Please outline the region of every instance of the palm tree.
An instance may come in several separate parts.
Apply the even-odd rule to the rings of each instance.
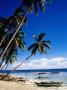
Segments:
[[[10,23],[8,24],[9,28],[10,26],[9,33],[6,32],[5,34],[4,31],[2,28],[1,26],[1,29],[0,34],[2,35],[0,35],[2,39],[1,42],[0,51],[1,53],[0,54],[1,54],[3,50],[4,50],[7,45],[7,44],[11,38],[14,32],[13,29],[13,27],[17,27],[18,24],[17,23],[14,17],[12,17],[12,16],[8,18],[6,22]],[[23,39],[20,38],[20,39],[15,36],[14,40],[11,42],[15,41],[17,46],[18,46],[18,41],[21,45],[22,47],[22,43],[19,42]],[[16,16],[16,18],[18,22],[19,23],[20,23],[24,16],[18,16],[20,15]],[[5,54],[2,59],[0,63],[0,68],[2,66],[1,70],[4,66],[6,65],[3,65],[2,67],[3,60],[4,62],[4,56],[7,54]],[[22,30],[20,30],[18,34],[17,32],[17,35],[21,35],[22,38],[24,36]],[[10,45],[10,46],[6,52],[8,52],[7,56],[10,56],[8,55],[10,50],[11,50],[11,46],[13,45]],[[25,25],[27,20],[27,18],[25,18],[23,25]],[[4,32],[5,35],[3,35]],[[14,24],[13,22],[14,20]],[[6,23],[6,25],[7,25],[7,24]],[[11,30],[11,28],[12,28],[12,29]],[[23,42],[23,41],[22,40],[22,42]],[[19,47],[20,47],[20,46],[19,45]]]
[[[43,39],[46,34],[44,33],[40,33],[38,37],[34,36],[34,38],[36,42],[29,47],[28,50],[32,50],[31,53],[35,55],[38,50],[40,54],[45,53],[46,54],[47,53],[45,48],[48,48],[49,50],[50,46],[49,45],[50,41],[43,40]]]
[[[28,50],[29,52],[31,49],[31,55],[29,56],[19,64],[12,69],[13,70],[17,69],[17,68],[30,58],[37,53],[38,50],[40,54],[41,54],[45,53],[46,55],[46,49],[48,48],[49,50],[50,46],[50,43],[52,42],[44,40],[44,36],[47,35],[45,33],[41,33],[36,37],[35,35],[34,38],[36,42],[29,47]],[[9,75],[11,73],[7,73],[6,75],[1,78],[2,79]]]
[[[39,51],[40,54],[46,53],[45,54],[47,53],[46,49],[48,48],[49,50],[50,46],[50,43],[52,42],[44,40],[43,40],[45,35],[47,35],[45,33],[41,33],[36,37],[34,34],[34,38],[36,42],[29,47],[28,50],[29,52],[31,49],[31,55],[28,57],[15,67],[12,69],[15,70],[16,69],[21,65],[27,60],[34,55]]]
[[[45,6],[45,0],[23,0],[21,7],[23,11],[24,9],[24,12],[26,8],[26,12],[23,19],[22,19],[21,23],[20,23],[15,31],[15,32],[11,38],[9,42],[3,52],[1,56],[1,61],[3,57],[8,48],[12,42],[18,32],[22,26],[25,19],[29,11],[30,13],[33,9],[33,7],[34,7],[36,14],[38,12],[38,8],[37,8],[39,4],[40,9],[43,11]],[[19,11],[14,12],[16,13],[17,15],[18,13],[15,12],[17,12]],[[21,9],[20,12],[19,13],[21,13]]]
[[[1,69],[5,68],[3,67],[10,63],[11,64],[13,64],[17,59],[18,54],[17,51],[18,53],[18,48],[20,48],[23,52],[25,43],[24,40],[24,32],[23,32],[20,30],[12,42],[10,46],[4,55],[3,60],[2,58],[1,64],[1,66],[3,62],[4,64],[1,68]],[[13,34],[14,33],[10,33],[6,38],[5,41],[3,45],[2,46],[5,44],[6,44],[8,43],[5,43],[6,42],[8,42],[12,36]],[[7,45],[5,45],[5,46],[6,46]]]
[[[8,33],[11,32],[11,28],[14,29],[12,28],[16,28],[24,17],[25,16],[16,15],[18,16],[14,15],[16,16],[11,16],[6,19],[1,17],[0,18],[0,47],[2,45]],[[25,25],[27,21],[27,16],[24,22],[24,26]]]

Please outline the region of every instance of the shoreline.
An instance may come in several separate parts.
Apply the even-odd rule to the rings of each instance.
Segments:
[[[0,90],[67,90],[67,86],[61,87],[39,87],[34,84],[31,84],[27,82],[28,83],[24,83],[18,82],[20,83],[16,82],[6,81],[1,81],[0,79]]]
[[[6,79],[2,80],[0,80],[0,90],[67,90],[67,86],[51,87],[40,87],[35,84],[35,82],[39,82],[39,81],[35,79],[36,80],[31,79],[27,80],[29,79],[25,79],[20,77],[21,78],[10,76],[9,75]]]

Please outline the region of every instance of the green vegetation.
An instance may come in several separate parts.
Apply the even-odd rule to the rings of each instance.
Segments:
[[[5,65],[6,67],[10,64],[8,63],[12,64],[13,63],[17,60],[18,53],[17,55],[18,49],[19,48],[20,48],[22,52],[24,49],[25,42],[24,39],[24,35],[23,26],[27,23],[28,13],[32,13],[34,10],[37,15],[40,7],[41,12],[42,10],[43,12],[45,8],[45,4],[47,0],[46,1],[44,0],[23,0],[23,1],[20,6],[20,7],[17,8],[13,15],[14,16],[11,16],[5,19],[5,18],[0,17],[0,68],[3,69],[4,69]],[[37,51],[41,52],[39,53],[43,53],[45,52],[46,54],[46,48],[50,48],[49,44],[50,42],[51,41],[47,41],[43,40],[43,38],[45,35],[45,33],[41,33],[39,36],[35,36],[34,39],[37,41],[27,49],[30,50],[28,51],[32,50],[31,52],[31,56],[36,54]],[[15,70],[18,66],[22,65],[20,64],[21,65],[16,66],[13,70]],[[24,61],[30,58],[31,57],[29,57],[24,60]],[[45,46],[45,50],[44,48]],[[22,60],[21,64],[22,62],[23,62]]]
[[[31,55],[28,57],[15,67],[12,69],[15,70],[17,68],[21,65],[22,65],[23,61],[24,62],[37,53],[38,50],[40,54],[46,53],[44,54],[48,53],[46,52],[46,48],[48,48],[49,50],[50,46],[50,41],[43,40],[45,35],[45,33],[40,33],[37,37],[35,36],[34,38],[36,42],[29,47],[28,50],[31,50]]]

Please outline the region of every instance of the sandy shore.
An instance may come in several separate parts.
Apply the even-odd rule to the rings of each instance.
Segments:
[[[0,90],[67,90],[67,89],[66,85],[65,87],[58,87],[60,88],[54,87],[46,87],[48,88],[44,87],[39,87],[35,85],[35,84],[28,81],[26,83],[24,82],[17,82],[5,81],[1,81],[0,79]]]
[[[0,80],[0,90],[67,90],[67,86],[59,87],[40,87],[35,84],[35,82],[41,82],[39,80],[35,79],[28,79],[28,80],[21,77],[19,77],[19,78],[15,76],[16,77],[12,76],[8,76],[2,80]],[[3,75],[0,75],[0,79],[2,76]]]

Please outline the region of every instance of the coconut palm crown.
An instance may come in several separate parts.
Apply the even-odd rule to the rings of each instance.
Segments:
[[[44,36],[47,35],[45,33],[41,33],[37,36],[33,35],[34,38],[36,42],[30,46],[29,46],[28,50],[30,51],[31,49],[31,55],[27,57],[27,58],[22,61],[20,62],[22,63],[20,63],[13,68],[13,70],[17,69],[19,67],[25,62],[29,59],[34,55],[37,53],[38,50],[40,54],[41,54],[45,53],[46,55],[46,49],[48,48],[49,50],[50,46],[50,43],[52,42],[44,40]]]
[[[47,35],[45,33],[41,33],[36,37],[35,35],[33,36],[36,42],[29,47],[28,50],[30,51],[31,49],[31,53],[35,55],[38,50],[40,54],[45,53],[46,54],[47,53],[46,49],[48,48],[49,50],[50,46],[50,43],[52,42],[44,40],[44,36]]]
[[[18,47],[22,52],[24,50],[25,42],[24,41],[24,37],[25,35],[23,31],[21,30],[20,30],[12,42],[10,46],[4,55],[0,64],[2,65],[3,61],[5,64],[11,63],[9,64],[13,64],[17,59],[18,53]],[[7,44],[12,36],[13,34],[14,33],[9,33],[9,35],[7,35],[5,40],[2,45],[1,48],[4,49]]]
[[[21,13],[22,11],[24,13],[27,8],[30,13],[33,11],[37,14],[39,10],[39,7],[41,11],[44,11],[45,9],[45,5],[47,1],[48,0],[23,0],[21,6],[18,8],[16,10],[14,14],[16,15]]]

